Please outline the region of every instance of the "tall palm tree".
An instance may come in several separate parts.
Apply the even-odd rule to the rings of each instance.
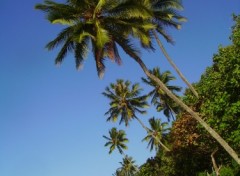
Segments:
[[[141,124],[144,129],[148,130],[138,117],[137,118],[136,113],[143,114],[147,112],[143,109],[147,107],[148,107],[147,99],[147,95],[141,96],[140,94],[142,90],[139,86],[139,84],[135,84],[131,85],[131,82],[118,79],[115,84],[111,83],[109,87],[106,87],[105,92],[102,94],[110,100],[110,109],[104,114],[109,116],[106,121],[117,121],[119,116],[120,116],[119,125],[123,122],[125,123],[125,127],[129,125],[129,121],[135,119]]]
[[[169,128],[165,128],[168,126],[168,123],[164,122],[162,124],[160,119],[155,119],[154,117],[149,119],[149,123],[151,127],[147,135],[143,140],[148,142],[148,147],[150,147],[150,151],[152,151],[155,147],[155,150],[159,150],[161,146],[162,147],[167,151],[170,151],[170,149],[163,144],[162,140],[165,140],[166,134],[169,130]]]
[[[171,116],[174,120],[174,115],[178,113],[180,109],[179,108],[173,100],[168,97],[164,91],[159,87],[157,83],[152,80],[148,77],[149,78],[142,78],[142,81],[153,88],[154,89],[149,92],[149,96],[152,96],[151,103],[155,105],[158,111],[163,111],[164,115],[165,115],[169,121]],[[181,87],[177,86],[169,85],[169,83],[171,80],[175,80],[175,77],[171,75],[171,73],[170,71],[160,72],[160,68],[157,67],[152,70],[150,70],[150,73],[157,77],[160,80],[164,83],[169,90],[177,96],[176,93],[181,91]]]
[[[149,18],[151,18],[148,8],[150,2],[145,0],[127,0],[123,1],[113,0],[67,0],[65,4],[53,2],[49,0],[45,0],[43,4],[37,4],[35,8],[46,12],[47,18],[51,23],[59,23],[63,25],[67,25],[67,27],[61,31],[57,37],[46,46],[50,51],[61,44],[62,48],[54,61],[59,65],[70,51],[75,54],[76,67],[80,68],[87,53],[90,44],[91,42],[92,49],[94,56],[99,77],[102,77],[105,69],[103,61],[107,58],[111,59],[121,64],[121,59],[118,53],[117,46],[118,45],[122,48],[124,52],[137,62],[148,77],[154,80],[169,97],[190,114],[209,132],[230,155],[240,164],[240,160],[236,152],[196,113],[171,92],[158,78],[151,74],[146,66],[139,56],[139,54],[130,41],[131,39],[129,35],[132,33],[141,37],[142,44],[149,48],[151,41],[145,34],[150,30],[155,29],[155,25],[153,23],[149,23]]]
[[[183,9],[182,5],[180,0],[152,0],[152,5],[153,17],[152,21],[157,27],[158,28],[152,30],[152,33],[157,42],[157,43],[164,55],[168,61],[178,74],[180,77],[187,85],[196,97],[198,97],[198,94],[194,88],[188,81],[178,68],[171,58],[170,57],[164,47],[158,35],[159,34],[165,38],[168,42],[173,43],[173,41],[170,35],[168,35],[165,29],[166,26],[175,27],[173,28],[180,29],[181,27],[181,22],[186,21],[186,18],[185,18],[178,13],[179,11]]]
[[[126,155],[123,159],[123,160],[124,161],[120,162],[121,166],[119,169],[121,174],[124,176],[133,176],[139,171],[138,167],[135,163],[135,162],[132,157],[130,157]]]

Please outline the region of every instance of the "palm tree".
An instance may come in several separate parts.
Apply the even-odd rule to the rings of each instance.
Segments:
[[[105,143],[105,147],[111,146],[110,147],[109,154],[110,154],[117,148],[120,154],[124,156],[124,162],[122,163],[132,163],[132,158],[127,156],[124,152],[125,151],[122,151],[127,149],[127,146],[124,144],[129,141],[128,140],[126,137],[126,135],[125,131],[121,130],[118,131],[116,128],[112,128],[109,132],[109,137],[105,136],[102,136],[108,141]],[[123,174],[121,168],[120,170],[118,169],[116,173],[116,175],[125,175]],[[138,170],[137,166],[133,165],[131,167],[135,167],[134,170],[137,171],[139,171]],[[133,170],[132,168],[130,169]]]
[[[157,84],[157,83],[152,80],[148,77],[149,78],[142,78],[142,81],[153,88],[154,89],[150,91],[148,95],[152,97],[151,102],[151,103],[155,105],[158,111],[162,111],[169,121],[171,116],[174,120],[174,114],[175,116],[178,112],[179,114],[179,106],[177,106],[175,102],[170,99],[166,94]],[[169,90],[177,96],[176,93],[181,91],[181,87],[177,86],[169,85],[169,83],[171,80],[175,80],[175,77],[171,75],[171,73],[170,71],[166,71],[162,73],[161,73],[159,68],[158,67],[151,70],[150,69],[150,73],[157,77],[160,80],[164,83]]]
[[[65,4],[57,3],[50,0],[45,0],[43,4],[37,4],[35,8],[46,12],[47,19],[53,24],[59,23],[67,27],[60,32],[57,37],[46,45],[47,50],[51,50],[61,45],[63,45],[55,60],[55,64],[61,64],[62,62],[69,52],[73,52],[75,56],[76,67],[77,69],[81,68],[82,64],[88,53],[90,45],[91,44],[93,53],[96,63],[97,71],[100,78],[102,77],[105,69],[104,60],[107,58],[112,60],[121,65],[121,58],[118,53],[117,44],[121,46],[123,45],[127,45],[127,42],[120,39],[130,33],[133,33],[139,36],[149,29],[153,29],[155,26],[146,21],[142,20],[150,17],[147,7],[146,2],[134,0],[121,1],[113,0],[67,0]],[[144,38],[142,34],[140,37],[145,45],[151,46],[150,41],[147,37]],[[134,19],[135,21],[133,26]]]
[[[118,79],[115,84],[111,83],[109,87],[106,87],[105,92],[102,94],[110,100],[110,109],[104,114],[109,116],[106,121],[117,121],[119,116],[120,116],[119,125],[123,122],[125,123],[125,126],[128,126],[130,120],[135,119],[141,124],[144,129],[148,130],[138,117],[137,118],[136,113],[144,114],[147,112],[143,109],[147,107],[148,107],[147,99],[147,95],[141,96],[140,94],[142,90],[139,86],[139,84],[135,84],[131,85],[131,82]]]
[[[109,117],[107,117],[107,121],[113,121],[113,122],[117,121],[120,116],[119,124],[120,123],[124,122],[126,127],[127,126],[129,125],[129,121],[136,119],[146,131],[147,133],[152,135],[152,136],[158,143],[163,144],[162,143],[152,132],[149,128],[145,126],[141,120],[136,116],[136,113],[144,114],[147,112],[142,108],[148,107],[147,101],[146,101],[148,96],[140,96],[141,90],[142,90],[139,86],[139,84],[133,84],[131,87],[131,83],[128,81],[124,81],[120,79],[118,80],[117,80],[116,84],[111,83],[109,87],[106,87],[105,92],[103,92],[103,95],[110,99],[110,108],[105,114],[105,115],[109,115]],[[163,146],[166,151],[170,151],[167,147]]]
[[[168,123],[164,122],[162,124],[160,119],[155,119],[154,117],[149,119],[149,123],[151,127],[147,135],[142,141],[147,141],[148,143],[148,147],[150,147],[150,151],[152,151],[155,147],[155,150],[159,150],[160,147],[163,147],[166,151],[170,151],[170,149],[164,145],[161,141],[166,137],[166,134],[169,130],[169,128],[165,128],[168,126]]]
[[[99,77],[102,77],[105,69],[103,61],[107,58],[111,59],[120,64],[121,63],[121,59],[118,53],[117,46],[118,45],[122,48],[124,52],[137,62],[148,77],[154,80],[167,95],[181,107],[195,118],[220,144],[240,165],[240,160],[236,152],[196,113],[189,107],[185,104],[168,89],[161,80],[151,74],[144,63],[139,56],[139,54],[130,41],[131,40],[130,36],[131,33],[141,37],[142,44],[149,48],[151,41],[148,37],[149,31],[155,29],[155,25],[148,22],[151,17],[148,6],[152,4],[145,0],[127,0],[123,1],[113,0],[67,0],[65,4],[57,3],[49,0],[45,0],[43,4],[37,4],[35,8],[46,12],[47,18],[51,23],[59,23],[63,25],[67,25],[67,27],[61,31],[57,37],[46,46],[50,51],[61,44],[62,47],[55,60],[56,64],[60,64],[69,52],[73,52],[75,55],[76,67],[80,68],[91,44],[94,57]]]
[[[124,144],[129,141],[128,140],[126,137],[126,135],[125,131],[121,130],[118,131],[116,128],[112,128],[109,132],[110,137],[104,136],[103,137],[109,141],[105,144],[105,148],[106,147],[110,146],[109,154],[111,154],[115,149],[116,148],[117,148],[120,154],[124,154],[123,150],[127,149],[127,146]]]
[[[178,74],[180,77],[187,85],[196,97],[198,97],[198,94],[194,88],[188,81],[175,64],[166,51],[159,37],[158,38],[158,33],[165,38],[168,42],[173,43],[171,36],[167,34],[166,30],[164,29],[166,26],[170,26],[180,30],[181,26],[181,22],[186,21],[186,18],[185,18],[178,13],[178,11],[182,10],[183,8],[180,0],[152,0],[152,5],[153,17],[152,21],[157,27],[156,29],[152,30],[153,35],[164,55],[168,61]]]
[[[127,154],[123,159],[123,160],[124,161],[120,162],[121,166],[119,169],[119,170],[121,174],[119,175],[128,176],[134,176],[139,170],[137,165],[135,165],[135,162],[132,157],[128,157]]]

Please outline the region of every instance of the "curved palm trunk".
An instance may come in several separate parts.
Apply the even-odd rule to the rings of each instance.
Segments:
[[[168,61],[172,66],[181,78],[187,85],[193,93],[197,98],[199,97],[198,94],[194,88],[188,81],[178,68],[174,62],[172,60],[166,51],[157,34],[156,31],[153,31],[154,36],[158,44],[164,55]]]
[[[159,144],[168,152],[172,151],[167,147],[159,140],[158,139]],[[156,138],[153,136],[156,140],[158,138]]]
[[[149,134],[150,130],[150,129],[146,127],[143,123],[138,117],[134,116],[135,118],[141,125]],[[157,138],[153,135],[152,136],[153,138],[157,140],[162,147],[167,151],[169,152],[171,150],[166,146]]]
[[[224,139],[207,124],[200,116],[178,98],[166,87],[164,83],[155,76],[149,72],[149,71],[146,66],[140,58],[135,55],[131,54],[126,48],[125,50],[141,67],[146,75],[157,83],[164,92],[174,101],[181,107],[196,119],[210,134],[213,138],[217,140],[220,145],[224,148],[235,161],[240,165],[240,160],[237,154],[228,144]]]

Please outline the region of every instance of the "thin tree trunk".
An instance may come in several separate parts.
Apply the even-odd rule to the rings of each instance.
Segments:
[[[158,139],[159,144],[168,152],[172,151],[167,147],[159,140]],[[158,138],[156,138],[153,136],[156,140]]]
[[[201,117],[178,98],[167,88],[163,82],[156,77],[150,73],[146,66],[140,58],[135,55],[130,54],[132,53],[127,52],[141,67],[146,75],[157,83],[164,92],[174,101],[181,107],[190,114],[209,132],[212,137],[218,141],[220,145],[224,148],[235,161],[240,165],[240,160],[237,154],[228,144],[224,139],[207,124]],[[127,51],[126,49],[125,51]]]
[[[220,176],[220,170],[222,166],[221,165],[218,167],[215,160],[214,155],[217,151],[219,149],[216,149],[212,152],[211,157],[212,161],[214,170],[215,170],[216,176]]]
[[[169,152],[170,151],[171,151],[168,147],[163,144],[160,140],[153,135],[152,136],[152,137],[158,141],[156,142],[160,142],[159,143],[165,150]],[[147,132],[149,133],[152,131],[148,128],[147,128],[139,118],[135,116],[135,118]]]
[[[184,82],[185,82],[192,92],[197,98],[199,97],[198,94],[194,88],[188,81],[178,68],[176,65],[172,60],[166,51],[157,34],[156,31],[153,31],[154,36],[158,44],[164,55],[168,61],[172,66]]]

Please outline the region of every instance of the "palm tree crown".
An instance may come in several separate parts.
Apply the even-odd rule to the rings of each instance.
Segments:
[[[169,128],[165,128],[168,126],[168,123],[164,122],[162,124],[160,119],[155,119],[154,117],[150,119],[149,118],[149,123],[151,128],[148,132],[147,136],[143,139],[143,141],[147,141],[151,151],[152,151],[154,147],[156,151],[157,150],[161,147],[163,147],[166,151],[170,151],[162,142],[162,140],[165,140],[166,134],[169,130]]]
[[[147,37],[143,38],[145,32],[156,27],[148,21],[150,20],[143,20],[151,17],[148,8],[149,4],[148,1],[140,0],[98,0],[67,0],[65,4],[55,2],[50,0],[45,0],[43,4],[38,4],[34,7],[45,12],[48,20],[53,24],[59,23],[66,26],[58,35],[57,37],[46,45],[47,49],[51,50],[61,45],[62,46],[55,60],[55,64],[61,64],[63,60],[69,52],[73,52],[75,56],[76,67],[81,68],[84,59],[87,55],[91,43],[92,51],[94,56],[99,77],[102,77],[105,69],[103,61],[107,58],[116,61],[119,65],[121,62],[121,58],[118,53],[117,44],[123,48],[127,47],[131,49],[131,52],[136,53],[137,51],[133,48],[129,42],[128,37],[130,33],[142,39],[145,46],[150,46],[150,41]]]
[[[172,27],[178,29],[180,29],[183,21],[184,23],[186,20],[186,18],[179,14],[179,11],[183,10],[183,8],[180,0],[151,0],[151,7],[152,15],[151,22],[157,27],[154,29],[150,31],[153,32],[155,31],[165,38],[168,42],[173,43],[174,43],[173,40],[170,35],[167,34],[167,30],[166,27]]]
[[[104,114],[109,116],[106,121],[117,121],[119,116],[120,116],[120,122],[119,120],[120,125],[123,121],[127,127],[128,125],[130,120],[137,118],[135,113],[138,113],[143,114],[147,112],[142,108],[144,108],[148,107],[147,98],[147,96],[141,96],[140,94],[142,90],[139,86],[139,84],[133,84],[132,86],[130,81],[125,81],[120,79],[116,81],[116,84],[111,83],[109,87],[106,87],[105,92],[103,92],[103,95],[107,97],[110,101],[110,109]]]
[[[118,131],[116,128],[112,128],[109,132],[109,136],[111,137],[103,136],[103,137],[109,141],[105,144],[106,148],[108,146],[110,146],[109,154],[111,154],[115,149],[116,148],[117,148],[121,155],[122,153],[123,155],[123,150],[127,149],[127,146],[124,144],[129,141],[128,140],[126,137],[126,135],[125,131],[121,130]]]
[[[153,87],[153,90],[149,92],[149,96],[152,96],[151,103],[155,105],[158,111],[163,111],[166,117],[170,120],[170,117],[174,118],[173,114],[174,114],[178,113],[180,109],[178,107],[166,94],[159,86],[156,82],[148,77],[146,80],[146,78],[142,78],[143,82],[152,87]],[[181,87],[177,86],[169,85],[169,83],[171,80],[175,80],[175,77],[171,75],[171,73],[170,71],[166,71],[161,73],[159,68],[154,68],[151,72],[150,70],[151,73],[161,80],[170,91],[176,95],[176,93],[181,91]]]
[[[118,169],[120,173],[124,176],[134,176],[139,170],[132,157],[130,157],[126,155],[123,159],[123,160],[121,163],[120,161],[121,167]]]

